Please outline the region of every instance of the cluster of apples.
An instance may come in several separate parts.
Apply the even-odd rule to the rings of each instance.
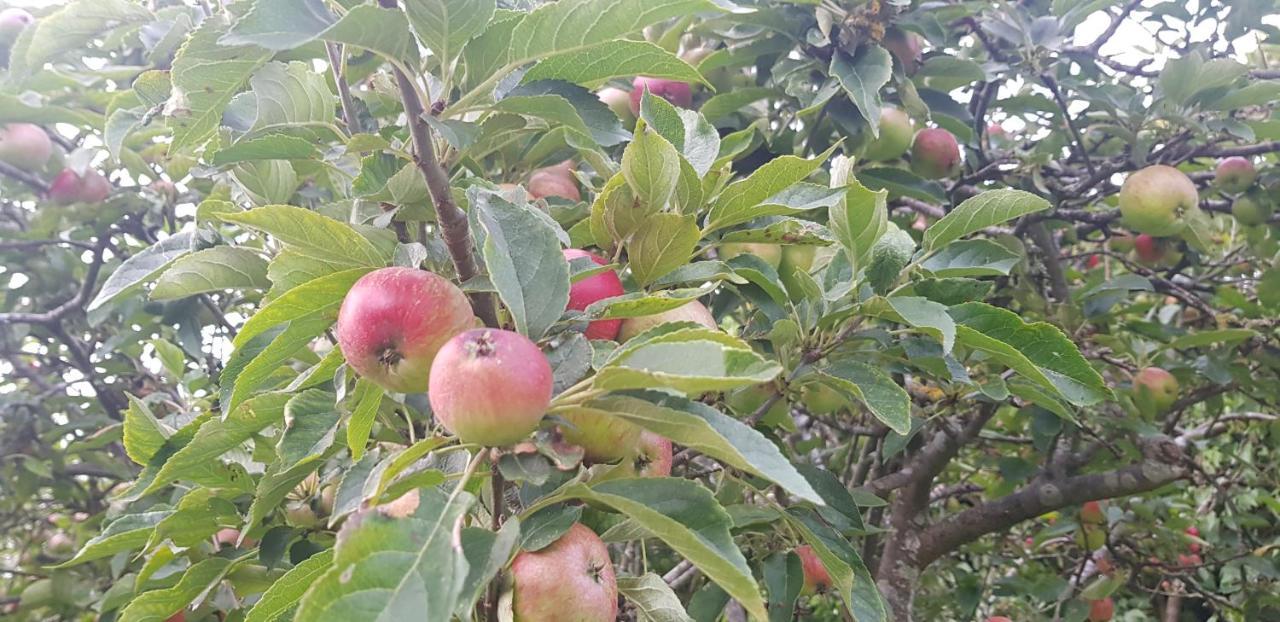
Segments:
[[[0,161],[26,172],[37,173],[44,170],[55,153],[53,142],[42,127],[28,123],[11,123],[0,128]],[[94,203],[104,201],[111,191],[111,184],[97,170],[89,169],[82,173],[65,167],[50,182],[46,197],[61,206],[79,202]]]
[[[961,164],[961,152],[955,136],[949,130],[934,127],[916,130],[914,122],[906,112],[894,107],[884,107],[878,126],[878,137],[865,146],[863,158],[874,161],[892,161],[909,154],[910,169],[917,174],[928,179],[941,179],[955,176],[959,172]]]

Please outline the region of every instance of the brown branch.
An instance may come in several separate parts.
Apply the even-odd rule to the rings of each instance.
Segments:
[[[406,117],[406,121],[415,150],[414,160],[424,179],[432,197],[436,215],[436,220],[460,281],[465,282],[472,279],[480,273],[474,254],[474,246],[466,213],[457,205],[453,198],[447,173],[437,159],[428,126],[424,120],[424,108],[411,78],[398,67],[393,67]],[[475,292],[469,295],[476,314],[486,326],[494,327],[498,326],[497,314],[493,298],[488,292]],[[384,8],[394,9],[398,7],[396,0],[379,0],[379,4]]]
[[[1135,9],[1141,4],[1142,0],[1130,0],[1126,5],[1121,8],[1120,12],[1112,16],[1112,20],[1106,29],[1091,43],[1083,49],[1092,53],[1096,54],[1100,49],[1117,31],[1119,27],[1128,16]]]
[[[1063,268],[1059,259],[1059,251],[1058,246],[1052,235],[1042,221],[1028,224],[1027,232],[1032,240],[1040,250],[1043,257],[1043,262],[1048,275],[1053,296],[1060,303],[1069,303],[1071,299],[1071,292]]]
[[[103,263],[103,251],[109,242],[109,235],[102,234],[95,248],[94,255],[83,283],[75,296],[52,309],[42,313],[0,313],[0,326],[17,323],[51,325],[57,323],[65,316],[74,311],[78,311],[87,302],[97,283],[97,278]]]
[[[356,133],[364,131],[362,122],[356,112],[353,99],[346,79],[343,62],[344,46],[336,43],[326,42],[325,46],[333,78],[338,91],[343,118],[350,133]]]
[[[43,195],[48,192],[49,186],[45,181],[34,175],[5,162],[0,162],[0,174],[16,180],[28,186],[38,194]]]
[[[1106,472],[1081,475],[1059,480],[1047,480],[1023,488],[1009,495],[943,519],[924,530],[920,535],[920,546],[916,558],[916,566],[922,569],[940,557],[987,534],[1006,530],[1018,523],[1049,512],[1090,501],[1133,495],[1151,491],[1185,477],[1188,471],[1182,464],[1182,454],[1174,440],[1168,437],[1156,437],[1146,443],[1155,450],[1143,462]]]
[[[1096,169],[1085,147],[1079,130],[1073,120],[1065,98],[1055,79],[1046,72],[1041,74],[1040,78],[1045,87],[1049,90],[1063,115],[1063,119],[1073,138],[1073,144],[1076,150],[1078,157],[1082,160],[1090,174],[1096,174]]]

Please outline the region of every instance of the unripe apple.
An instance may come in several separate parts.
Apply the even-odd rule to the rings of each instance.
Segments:
[[[842,393],[822,382],[811,382],[802,386],[801,395],[801,401],[809,412],[822,415],[835,413],[849,405],[849,401]]]
[[[825,591],[832,586],[832,580],[827,570],[810,545],[801,545],[795,549],[795,553],[800,557],[804,577],[802,594],[812,594]]]
[[[566,423],[559,428],[564,441],[582,448],[584,459],[590,462],[612,462],[632,456],[638,445],[643,429],[621,418],[592,411],[570,411],[559,413]]]
[[[563,620],[577,622],[614,622],[617,615],[617,588],[613,565],[606,546],[593,531],[576,522],[559,540],[541,550],[520,552],[511,563],[514,619],[519,622]]]
[[[1114,604],[1111,597],[1107,597],[1103,599],[1090,602],[1089,622],[1107,622],[1111,620],[1114,614]]]
[[[1235,197],[1232,203],[1231,213],[1241,225],[1252,226],[1265,224],[1273,214],[1273,206],[1265,197],[1252,193],[1247,193]]]
[[[902,110],[892,107],[885,107],[882,112],[878,127],[879,137],[868,144],[864,152],[864,159],[879,161],[892,160],[901,157],[911,145],[914,133],[914,124],[911,118]]]
[[[451,338],[475,325],[475,320],[467,298],[460,289],[447,280],[431,272],[403,267],[391,267],[373,271],[360,278],[347,294],[340,309],[336,327],[338,343],[349,365],[362,376],[389,390],[404,393],[417,393],[427,390],[432,362],[440,348]]]
[[[19,8],[7,8],[0,12],[0,46],[9,46],[15,41],[23,29],[35,21],[34,17],[26,10]]]
[[[214,534],[214,541],[218,544],[220,548],[230,547],[234,547],[240,539],[241,533],[239,530],[232,528],[222,528]],[[256,545],[256,540],[246,536],[240,544],[244,547],[251,548]]]
[[[49,186],[48,197],[56,203],[63,205],[80,202],[87,203],[96,203],[105,200],[110,193],[111,185],[100,173],[91,169],[87,170],[83,176],[70,169],[65,169],[56,176]]]
[[[1086,550],[1091,551],[1096,550],[1105,546],[1107,541],[1107,532],[1103,528],[1096,525],[1086,523],[1082,525],[1080,530],[1076,532],[1075,538],[1077,545]]]
[[[636,119],[636,114],[631,111],[631,95],[627,91],[614,87],[606,87],[601,89],[597,92],[597,96],[621,121],[624,126],[629,127],[634,126]]]
[[[1102,524],[1106,522],[1105,514],[1099,501],[1088,501],[1083,504],[1080,513],[1080,522],[1088,524]]]
[[[916,134],[911,147],[911,170],[917,174],[928,179],[940,179],[953,176],[959,172],[961,158],[959,146],[953,134],[943,128],[926,128]]]
[[[1131,174],[1125,181],[1119,194],[1119,207],[1123,220],[1127,226],[1135,231],[1156,236],[1167,236],[1179,233],[1185,226],[1184,214],[1198,205],[1199,197],[1194,183],[1183,173],[1177,169],[1166,165],[1152,165]]]
[[[308,501],[288,501],[286,503],[284,515],[286,523],[290,526],[304,529],[316,526],[320,521],[319,517]]]
[[[782,247],[782,255],[780,263],[780,272],[785,273],[792,270],[808,273],[811,270],[816,257],[817,247],[810,245],[787,245]]]
[[[554,166],[537,169],[531,174],[527,189],[532,198],[558,197],[577,202],[581,200],[581,194],[573,178],[572,171],[573,162],[568,161]]]
[[[652,95],[661,97],[677,107],[688,108],[692,105],[692,95],[689,83],[657,78],[642,77],[634,78],[633,88],[630,94],[630,107],[634,116],[639,116],[643,93],[647,89]]]
[[[645,430],[640,434],[635,451],[629,462],[629,468],[637,477],[668,477],[671,473],[673,457],[672,441],[651,431]]]
[[[74,550],[75,544],[74,540],[63,531],[56,531],[46,540],[45,545],[47,551],[56,556],[66,555]]]
[[[43,129],[36,125],[27,123],[11,123],[0,128],[0,161],[26,171],[35,171],[43,168],[53,154],[53,143]]]
[[[903,30],[892,26],[885,33],[880,45],[894,55],[908,76],[914,74],[917,70],[922,57],[923,41],[921,37],[913,32]]]
[[[661,324],[673,322],[691,321],[712,329],[719,329],[714,317],[708,309],[700,302],[693,300],[683,306],[656,314],[624,319],[617,337],[618,342],[626,342],[634,336]]]
[[[780,265],[783,253],[781,245],[765,243],[741,243],[726,243],[719,246],[717,251],[720,259],[726,261],[743,254],[749,254],[760,258],[776,270]]]
[[[1113,232],[1107,241],[1108,248],[1119,253],[1128,253],[1134,249],[1135,239],[1133,235],[1123,232]]]
[[[583,311],[596,301],[621,295],[625,293],[620,279],[615,271],[608,270],[577,281],[570,286],[568,309]],[[620,319],[590,321],[585,334],[589,339],[602,339],[613,340],[617,338],[622,323]],[[563,254],[566,260],[570,261],[574,259],[586,257],[598,265],[606,265],[607,261],[586,251],[578,249],[564,249]]]
[[[1147,367],[1140,370],[1133,378],[1133,397],[1140,409],[1150,414],[1157,415],[1167,412],[1177,400],[1179,388],[1178,382],[1174,376],[1165,370],[1157,367]]]
[[[1234,156],[1220,161],[1216,167],[1214,182],[1222,191],[1233,194],[1243,192],[1253,184],[1257,177],[1257,171],[1252,162],[1244,157]]]
[[[522,440],[536,429],[552,398],[553,376],[550,365],[537,344],[520,334],[506,330],[485,328],[466,331],[454,337],[439,350],[431,367],[428,398],[437,420],[464,443],[476,443],[486,446],[506,446]]]

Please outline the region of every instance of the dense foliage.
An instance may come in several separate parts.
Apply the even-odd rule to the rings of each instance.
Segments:
[[[58,6],[0,11],[0,490],[0,617],[18,620],[772,620],[1280,620],[1280,422],[1280,223],[1279,6],[1276,1],[498,0],[74,0]]]

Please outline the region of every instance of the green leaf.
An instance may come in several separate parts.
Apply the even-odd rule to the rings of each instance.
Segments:
[[[858,181],[871,190],[887,190],[890,198],[896,198],[900,196],[910,197],[933,203],[943,203],[947,201],[946,191],[938,182],[925,179],[916,175],[907,169],[888,167],[886,168],[871,168],[859,170],[857,175]]]
[[[581,517],[583,510],[582,506],[561,504],[545,507],[530,515],[523,523],[519,545],[522,551],[537,551],[549,546],[556,541],[574,525]]]
[[[773,379],[782,370],[777,364],[761,357],[745,343],[727,334],[686,323],[668,323],[636,336],[624,347],[619,349],[593,379],[593,386],[599,389],[614,390],[664,387],[691,393],[728,389],[757,384]]]
[[[794,218],[774,217],[767,226],[760,228],[742,229],[726,233],[721,239],[722,243],[740,242],[822,246],[829,245],[835,238],[831,231],[822,225],[811,221]]]
[[[844,249],[847,257],[855,272],[864,266],[870,258],[872,249],[888,228],[887,191],[872,192],[854,180],[850,180],[843,203],[831,209],[829,226],[836,239]]]
[[[750,426],[703,403],[656,391],[637,390],[615,393],[588,402],[582,408],[598,411],[598,415],[618,417],[670,439],[678,439],[679,443],[732,467],[774,482],[798,498],[820,505],[824,504],[823,499],[770,440]]]
[[[652,43],[643,41],[617,40],[572,52],[555,55],[540,62],[528,71],[523,78],[524,82],[550,79],[567,81],[590,87],[613,78],[640,75],[692,83],[705,83],[704,79],[696,69],[673,54]]]
[[[73,558],[56,567],[67,567],[112,556],[118,553],[140,548],[147,543],[154,528],[164,519],[173,514],[172,509],[123,515],[106,525],[101,532],[85,543]]]
[[[347,293],[357,280],[369,272],[369,268],[356,268],[327,275],[291,289],[258,310],[242,327],[233,342],[237,348],[242,347],[248,340],[281,323],[317,317],[336,319],[338,309]]]
[[[639,577],[617,577],[617,588],[619,593],[633,604],[638,622],[693,622],[684,609],[679,599],[668,584],[659,575],[652,573],[647,573]]]
[[[520,65],[552,54],[575,52],[600,44],[610,44],[655,23],[697,12],[718,10],[715,5],[705,0],[565,0],[560,2],[544,4],[527,14],[515,27],[510,36],[506,63],[513,65]]]
[[[810,159],[793,156],[782,156],[774,159],[755,170],[748,178],[729,185],[719,196],[711,208],[704,229],[709,231],[746,222],[760,216],[774,214],[776,210],[756,209],[776,195],[806,178],[824,163],[832,151],[833,148]]]
[[[30,42],[26,50],[25,62],[27,67],[38,70],[48,61],[68,52],[84,50],[93,39],[103,37],[112,31],[151,22],[154,18],[151,12],[142,6],[125,0],[78,0],[66,4],[58,10],[35,21],[31,27]]]
[[[226,19],[219,14],[205,19],[178,52],[173,62],[171,73],[174,91],[182,96],[184,107],[170,114],[169,123],[173,130],[172,153],[199,145],[211,136],[220,123],[224,111],[233,96],[241,90],[250,76],[270,59],[271,52],[255,46],[244,45],[228,46],[217,42],[227,30]]]
[[[250,130],[257,133],[265,127],[332,123],[337,100],[327,85],[324,75],[316,72],[308,65],[297,61],[286,63],[270,62],[256,72],[249,82],[256,104],[256,116]]]
[[[863,402],[875,417],[895,432],[903,436],[910,431],[910,398],[907,392],[901,387],[886,373],[876,366],[849,359],[835,360],[818,370],[822,376],[827,379],[832,386],[849,394]]]
[[[235,289],[266,289],[270,284],[267,278],[267,263],[256,250],[242,247],[217,246],[192,253],[176,260],[159,278],[149,297],[154,300],[167,300],[186,297],[196,294]]]
[[[219,557],[212,557],[198,562],[187,569],[177,584],[169,588],[145,592],[135,597],[120,613],[118,618],[119,622],[161,622],[181,610],[220,581],[233,565],[231,560]]]
[[[949,91],[966,86],[972,83],[985,79],[986,75],[981,65],[975,61],[948,55],[937,55],[929,58],[920,66],[915,76],[916,79],[924,78],[930,87],[943,91]]]
[[[308,389],[293,396],[285,405],[284,414],[285,430],[277,445],[277,455],[280,463],[287,468],[299,463],[306,459],[320,456],[332,445],[337,426],[340,420],[340,414],[335,404],[335,395],[331,391],[316,389]]]
[[[122,108],[111,112],[103,128],[103,139],[113,159],[119,161],[123,150],[123,144],[130,134],[142,126],[147,111],[144,107]]]
[[[657,213],[649,216],[627,244],[628,257],[632,275],[638,285],[647,286],[659,278],[686,264],[692,255],[701,235],[694,215],[682,215],[670,213]]]
[[[184,480],[215,487],[223,484],[224,480],[220,473],[223,455],[235,448],[268,426],[283,421],[284,408],[290,396],[282,393],[267,393],[248,400],[240,405],[225,419],[208,421],[199,427],[191,441],[176,452],[161,467],[153,482],[143,490],[145,495],[178,480]],[[250,485],[252,482],[240,482],[239,485]]]
[[[1004,276],[1021,260],[1021,256],[998,243],[984,239],[956,241],[945,246],[922,262],[921,266],[938,277]]]
[[[663,98],[646,93],[642,97],[640,115],[648,127],[658,133],[680,152],[697,177],[705,176],[711,168],[719,155],[721,141],[715,127],[699,112],[676,107]]]
[[[312,586],[303,598],[295,618],[299,620],[342,620],[353,622],[384,620],[419,620],[423,622],[449,622],[460,598],[468,572],[468,563],[459,543],[452,537],[475,498],[463,491],[450,496],[434,487],[419,490],[417,508],[407,516],[396,518],[377,510],[369,510],[347,520],[338,537],[333,564]]]
[[[271,584],[245,616],[245,622],[274,622],[279,619],[297,604],[311,585],[331,568],[334,557],[334,550],[328,549],[311,556],[297,565]]]
[[[1078,406],[1088,406],[1110,398],[1112,394],[1100,375],[1081,355],[1075,345],[1057,327],[1044,322],[1026,323],[1013,312],[982,303],[973,302],[953,307],[949,311],[957,325],[957,343],[983,352],[1039,385],[1062,396],[1069,402]]]
[[[954,321],[948,313],[947,307],[943,305],[921,297],[896,296],[886,299],[905,323],[917,328],[925,329],[939,338],[942,343],[944,354],[949,354],[954,346],[956,328]]]
[[[1233,344],[1260,337],[1258,332],[1251,329],[1238,328],[1236,329],[1222,329],[1202,331],[1181,336],[1170,341],[1165,347],[1172,350],[1182,350],[1202,347],[1215,344]]]
[[[600,300],[588,306],[584,313],[592,320],[640,317],[657,314],[683,306],[711,292],[713,288],[686,288],[660,291],[652,293],[637,292]]]
[[[476,604],[485,593],[489,584],[507,564],[521,534],[521,521],[513,516],[506,519],[496,534],[488,529],[477,527],[464,528],[462,532],[462,546],[469,568],[460,599],[456,608],[456,614],[459,619],[467,619]]]
[[[787,521],[811,547],[830,575],[835,589],[848,608],[856,622],[885,622],[889,619],[884,602],[865,564],[855,548],[842,536],[829,527],[812,509],[794,508],[785,513]]]
[[[134,462],[145,466],[163,445],[168,435],[146,404],[131,394],[127,394],[130,405],[124,414],[123,431],[123,442],[126,453]]]
[[[1272,80],[1268,81],[1258,81],[1240,88],[1228,90],[1223,96],[1212,101],[1206,108],[1210,110],[1221,111],[1229,111],[1252,106],[1265,105],[1280,99],[1280,81]]]
[[[194,234],[188,230],[161,240],[125,260],[107,279],[95,297],[86,307],[86,311],[92,311],[128,292],[133,291],[136,286],[152,279],[176,259],[191,252]]]
[[[868,125],[872,136],[878,138],[878,133],[882,102],[879,91],[889,80],[892,74],[892,60],[888,52],[877,44],[862,45],[852,58],[841,52],[832,55],[829,74],[837,78],[852,102],[856,106]]]
[[[764,87],[748,87],[744,88],[738,88],[715,95],[702,104],[699,110],[708,121],[714,122],[752,103],[777,97],[780,93],[775,89]]]
[[[352,8],[336,23],[317,36],[322,40],[347,44],[377,53],[389,59],[396,60],[412,70],[419,62],[417,43],[410,31],[404,13],[397,9],[386,9],[375,6],[363,5]]]
[[[949,213],[926,230],[923,245],[926,251],[937,250],[958,239],[991,226],[997,225],[1024,215],[1050,209],[1050,203],[1042,198],[1027,192],[1013,189],[988,190],[966,200]]]
[[[676,478],[651,478],[607,481],[592,487],[577,483],[564,489],[562,495],[608,506],[630,518],[665,543],[679,555],[690,562],[735,598],[753,619],[767,618],[764,603],[745,559],[735,544],[729,530],[733,524],[730,517],[707,489],[695,482]]]
[[[384,394],[383,390],[368,379],[360,378],[350,398],[353,405],[347,431],[347,444],[352,454],[353,459],[358,461],[364,453],[377,412]]]
[[[793,552],[779,551],[766,558],[762,565],[766,590],[769,600],[770,622],[789,622],[794,619],[794,607],[803,587],[803,568],[799,556]]]
[[[242,354],[239,349],[232,355],[238,364],[233,367],[230,362],[224,370],[222,382],[223,413],[230,412],[273,377],[279,369],[316,337],[323,333],[333,322],[332,314],[319,313],[290,320],[278,333],[263,333],[263,337],[270,335],[270,341],[264,345],[259,342],[247,342],[241,349],[247,351]]]
[[[243,162],[261,160],[298,160],[317,159],[321,156],[313,142],[303,138],[284,134],[269,134],[238,141],[213,153],[210,163],[217,168]]]
[[[545,220],[532,212],[535,208],[528,204],[517,206],[494,194],[482,192],[470,192],[471,204],[484,235],[481,251],[490,279],[511,315],[517,330],[537,341],[560,318],[568,304],[570,287],[568,266],[555,231]]]
[[[220,213],[216,216],[222,220],[243,225],[273,236],[296,252],[311,257],[332,262],[341,262],[353,267],[382,267],[388,264],[390,254],[382,251],[348,224],[327,217],[307,209],[286,205],[268,205],[243,212]]]
[[[468,40],[482,32],[493,16],[496,6],[495,0],[406,0],[405,9],[411,25],[421,41],[447,68]]]
[[[338,20],[332,15],[320,0],[257,0],[252,8],[218,41],[223,45],[252,45],[276,51],[291,50],[317,39],[351,45],[374,52],[410,67],[416,67],[419,58],[416,42],[409,30],[408,22],[400,9],[385,9],[370,5],[354,6]]]
[[[885,232],[872,248],[871,257],[866,270],[866,278],[868,283],[877,294],[887,294],[901,277],[903,269],[908,265],[915,250],[915,241],[907,232],[903,231],[895,224],[890,222]]]
[[[643,130],[637,133],[622,155],[621,172],[627,183],[638,199],[654,209],[664,208],[674,195],[680,176],[679,156],[674,146],[655,131]]]

